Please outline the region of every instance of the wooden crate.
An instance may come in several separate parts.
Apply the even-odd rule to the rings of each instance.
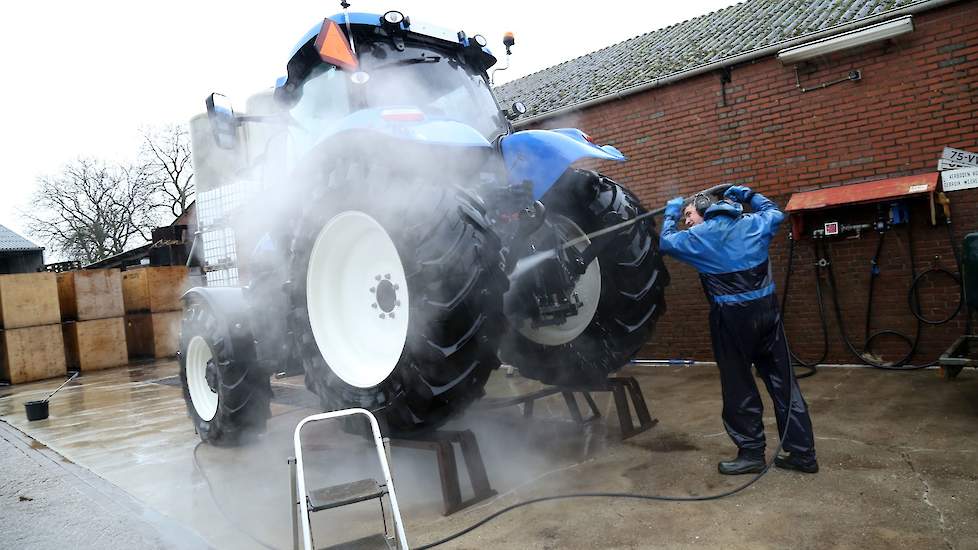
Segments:
[[[64,272],[57,274],[57,284],[62,320],[67,321],[81,321],[103,319],[124,316],[122,288],[122,273],[117,269],[97,269]]]
[[[106,319],[72,322],[64,323],[64,338],[67,361],[69,368],[88,371],[126,365],[128,360],[125,323],[122,317]]]
[[[21,274],[0,275],[0,328],[11,329],[56,324],[61,322],[57,285],[54,273],[27,273]]]
[[[145,267],[126,270],[122,275],[122,285],[124,305],[126,313],[159,312],[174,311],[182,309],[180,297],[188,288],[188,269],[183,266],[161,266],[157,267]]]
[[[133,358],[166,358],[176,356],[179,346],[180,327],[182,316],[182,311],[171,312],[132,314],[126,316],[126,334],[129,356]]]
[[[67,371],[61,325],[55,324],[42,326],[14,329],[0,331],[0,377],[14,384],[65,376]]]

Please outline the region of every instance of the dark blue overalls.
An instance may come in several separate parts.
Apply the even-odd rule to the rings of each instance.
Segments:
[[[720,371],[723,403],[722,418],[727,432],[742,454],[755,458],[764,458],[765,440],[762,418],[763,404],[751,372],[751,364],[755,365],[774,403],[779,433],[784,433],[788,406],[787,383],[792,380],[793,410],[784,448],[794,456],[815,459],[813,430],[806,404],[790,372],[791,360],[786,346],[782,320],[768,261],[768,247],[784,216],[774,203],[756,192],[750,200],[753,213],[744,214],[740,204],[723,201],[710,206],[705,213],[703,222],[685,231],[677,230],[677,218],[667,215],[663,222],[660,244],[662,252],[691,265],[698,271],[710,305],[709,317],[713,352]]]

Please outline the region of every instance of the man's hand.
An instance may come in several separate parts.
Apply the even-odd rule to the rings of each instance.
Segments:
[[[749,202],[754,193],[748,186],[730,186],[724,194],[724,198],[730,199],[740,203],[745,203]]]
[[[685,201],[683,197],[677,197],[667,201],[664,216],[666,217],[678,219],[681,214],[683,205]]]

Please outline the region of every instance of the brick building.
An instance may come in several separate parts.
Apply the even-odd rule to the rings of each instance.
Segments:
[[[944,146],[978,151],[978,1],[787,0],[749,0],[740,4],[626,41],[498,87],[501,101],[522,100],[529,109],[517,127],[580,127],[592,135],[596,142],[613,144],[630,158],[624,164],[606,163],[596,167],[629,187],[652,209],[669,199],[721,183],[747,184],[784,206],[795,193],[902,176],[935,174]],[[887,231],[880,254],[870,331],[896,330],[913,338],[918,324],[909,312],[911,240],[917,273],[935,266],[957,271],[946,227],[937,215],[937,225],[931,225],[931,204],[927,194],[906,199],[911,221]],[[850,223],[873,222],[877,217],[877,205],[860,205],[816,212],[805,217],[806,226],[796,242],[795,267],[785,308],[787,334],[796,353],[810,361],[822,353],[823,339],[816,298],[811,229],[828,220]],[[644,352],[647,357],[673,356],[711,360],[706,303],[694,270],[669,260],[672,283],[667,291],[668,310]],[[878,234],[870,230],[854,238],[827,238],[846,332],[859,349],[864,342],[871,261],[879,242]],[[793,63],[778,61],[778,51],[911,15],[913,32]],[[958,288],[947,275],[931,274],[921,283],[920,301],[926,317],[943,317],[957,305]],[[964,314],[941,326],[924,326],[914,363],[932,360],[964,330]],[[978,228],[978,190],[948,192],[954,221],[954,243]],[[823,274],[830,363],[856,362],[842,343]],[[786,222],[772,246],[772,266],[779,293],[783,290],[790,224]],[[900,359],[911,347],[897,336],[883,335],[871,346],[886,360]],[[859,80],[848,79],[858,69]]]

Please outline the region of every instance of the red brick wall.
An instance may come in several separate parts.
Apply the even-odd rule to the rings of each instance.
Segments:
[[[965,2],[915,16],[916,30],[893,43],[872,45],[819,60],[814,73],[801,75],[802,86],[808,87],[845,77],[851,69],[861,69],[863,79],[805,93],[796,88],[795,71],[771,57],[733,67],[723,103],[719,73],[703,75],[544,122],[545,127],[578,126],[602,143],[612,143],[630,158],[623,164],[600,164],[599,169],[627,185],[652,209],[670,198],[721,183],[747,184],[784,206],[792,193],[841,184],[934,171],[943,146],[978,151],[978,2]],[[673,282],[667,292],[668,310],[644,352],[647,357],[681,357],[711,360],[706,302],[694,270],[669,260]],[[913,335],[916,324],[908,312],[907,292],[910,281],[906,226],[887,234],[874,297],[874,330],[893,329]],[[832,241],[831,250],[847,332],[858,347],[863,343],[869,263],[879,238],[873,233],[860,238]],[[812,241],[807,237],[797,243],[796,267],[786,310],[788,338],[803,358],[814,359],[823,347],[814,290]],[[918,271],[934,265],[957,271],[944,226],[929,226],[929,206],[919,198],[912,203],[913,237]],[[950,192],[957,244],[965,233],[978,230],[978,191]],[[923,286],[922,302],[930,317],[942,317],[957,300],[956,288],[946,278],[936,277]],[[917,361],[934,359],[963,329],[964,315],[945,326],[924,328]],[[787,222],[771,247],[772,265],[780,294],[787,260]],[[832,310],[828,308],[829,362],[854,362],[842,344]],[[872,222],[877,208],[860,207],[834,211],[830,217],[845,222]],[[878,341],[888,360],[903,355],[908,346],[892,337]],[[832,308],[827,288],[825,306]]]

